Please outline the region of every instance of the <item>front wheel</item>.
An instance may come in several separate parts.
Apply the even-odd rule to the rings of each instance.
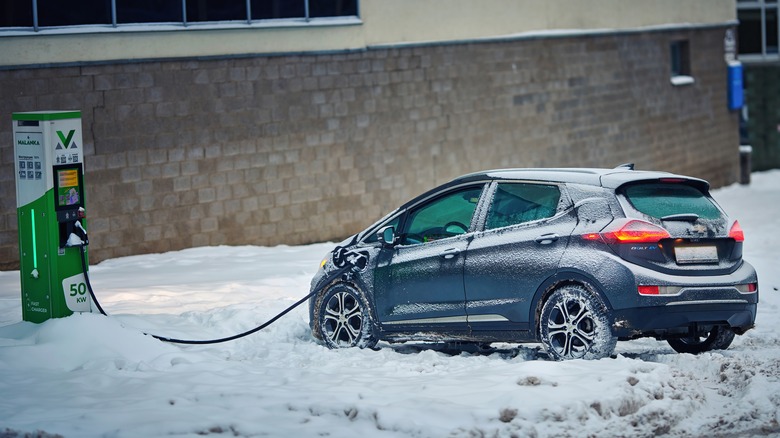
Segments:
[[[361,292],[347,284],[337,284],[324,293],[318,301],[317,323],[322,340],[330,348],[344,348],[348,347],[371,348],[375,346],[377,342],[368,306]]]
[[[735,337],[735,332],[722,326],[715,326],[704,336],[698,336],[676,339],[668,339],[667,342],[676,352],[681,353],[699,354],[705,352],[713,350],[723,350],[729,347]]]
[[[580,285],[565,285],[555,290],[543,306],[539,323],[539,329],[542,344],[552,359],[558,360],[579,359],[598,359],[611,356],[615,348],[617,339],[611,332],[609,313],[607,307],[599,296]]]

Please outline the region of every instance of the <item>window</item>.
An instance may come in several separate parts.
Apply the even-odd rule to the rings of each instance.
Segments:
[[[778,54],[778,9],[765,9],[765,50],[766,54]]]
[[[466,233],[469,229],[474,212],[482,190],[481,186],[458,190],[438,198],[411,212],[405,226],[406,230],[402,235],[402,244],[413,244],[429,242]]]
[[[93,24],[112,24],[111,11],[111,0],[88,0],[68,2],[60,0],[37,0],[38,16],[38,26],[59,26]]]
[[[115,0],[117,23],[121,24],[128,23],[156,23],[179,22],[183,21],[181,0]]]
[[[27,4],[26,2],[10,1],[5,1],[0,4],[0,27],[33,27],[33,13],[32,4]]]
[[[280,0],[251,0],[251,11],[253,19],[282,19],[300,17],[306,16],[306,8],[305,2],[300,1]]]
[[[739,53],[754,58],[767,58],[776,60],[780,53],[778,41],[780,34],[780,28],[778,24],[778,0],[752,0],[750,1],[739,1],[737,5],[737,16],[739,21],[738,34]]]
[[[742,54],[763,54],[762,34],[761,30],[762,26],[761,9],[742,9],[738,11],[739,26],[738,30],[739,52]]]
[[[689,43],[687,40],[673,41],[670,46],[671,62],[671,76],[690,76],[691,73],[690,68],[690,64]]]
[[[717,219],[721,217],[720,211],[705,194],[696,188],[685,184],[659,183],[629,185],[625,190],[625,195],[635,209],[640,212],[652,217],[661,218],[672,215],[687,214],[695,214],[704,219]]]
[[[489,229],[500,228],[555,216],[560,198],[560,192],[557,186],[551,185],[520,183],[506,183],[499,184],[487,217],[485,228]]]
[[[247,20],[246,2],[243,0],[190,0],[186,2],[187,22],[199,22],[232,21]]]
[[[0,28],[25,28],[36,31],[40,28],[85,25],[103,25],[116,27],[127,24],[142,23],[176,23],[184,26],[193,23],[232,21],[250,23],[254,20],[295,19],[307,20],[326,17],[358,17],[358,0],[13,0],[0,2]]]
[[[323,17],[346,16],[357,16],[357,3],[343,0],[309,0],[310,16],[313,17]]]

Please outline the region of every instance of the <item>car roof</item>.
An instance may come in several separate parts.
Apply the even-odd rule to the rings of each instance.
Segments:
[[[697,187],[706,193],[710,187],[708,182],[697,178],[659,171],[649,171],[633,170],[633,164],[625,164],[612,169],[602,168],[513,168],[486,170],[463,175],[427,191],[408,201],[400,206],[371,226],[354,236],[352,240],[365,237],[366,232],[370,230],[376,225],[400,211],[438,194],[443,190],[453,187],[474,182],[486,182],[495,180],[518,181],[533,181],[582,184],[615,189],[625,184],[640,181],[656,181],[663,180],[688,183]]]
[[[692,177],[674,174],[669,172],[633,170],[623,166],[611,169],[601,168],[526,168],[496,169],[472,173],[456,178],[447,185],[456,185],[472,181],[493,180],[517,180],[542,181],[583,184],[615,189],[627,183],[638,181],[656,180],[679,180],[694,184],[705,191],[709,190],[709,184],[704,180]]]

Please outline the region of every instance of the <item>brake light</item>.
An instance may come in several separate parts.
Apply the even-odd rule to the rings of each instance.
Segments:
[[[737,242],[743,242],[744,240],[744,233],[738,221],[735,221],[732,226],[729,232],[729,237],[734,239]]]
[[[600,239],[607,243],[656,243],[663,239],[670,238],[670,234],[664,229],[651,223],[639,220],[624,220],[614,222],[600,233],[593,233],[583,234],[581,237],[586,240],[596,241]]]

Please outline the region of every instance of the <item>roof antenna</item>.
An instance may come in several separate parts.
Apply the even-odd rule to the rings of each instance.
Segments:
[[[628,170],[634,170],[635,164],[633,163],[625,163],[615,167],[615,169],[624,168]]]

